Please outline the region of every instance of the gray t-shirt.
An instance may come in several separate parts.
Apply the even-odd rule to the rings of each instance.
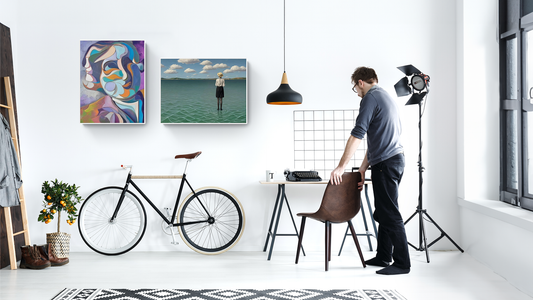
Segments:
[[[371,166],[403,152],[403,147],[400,140],[401,130],[401,124],[398,107],[396,103],[386,91],[375,84],[360,101],[359,115],[356,120],[356,124],[351,133],[351,135],[359,139],[363,139],[366,133],[368,147],[367,158]]]

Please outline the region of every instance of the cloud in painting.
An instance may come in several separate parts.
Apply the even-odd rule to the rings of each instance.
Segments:
[[[240,67],[236,65],[235,65],[229,69],[224,70],[224,73],[230,73],[242,71],[246,71],[246,67],[242,66]]]
[[[208,60],[205,60],[201,62],[200,65],[204,65],[204,66],[208,65],[212,65],[212,62]]]
[[[197,72],[195,70],[191,68],[188,68],[183,72],[188,73],[192,73]]]
[[[178,63],[189,64],[199,63],[201,61],[198,59],[178,59]]]
[[[177,64],[173,64],[168,68],[174,70],[179,69],[183,69],[183,67]]]
[[[212,67],[216,69],[221,68],[225,68],[229,67],[225,64],[223,63],[220,63],[216,64]]]
[[[176,70],[168,69],[163,72],[166,74],[176,74],[177,72]]]

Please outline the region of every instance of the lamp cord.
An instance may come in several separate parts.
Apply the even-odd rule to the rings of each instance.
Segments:
[[[285,72],[285,0],[284,0],[284,4],[283,17],[283,47],[284,63],[284,74]]]

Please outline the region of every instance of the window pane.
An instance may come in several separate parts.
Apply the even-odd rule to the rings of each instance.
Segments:
[[[526,124],[526,131],[525,133],[527,136],[527,141],[525,141],[527,149],[526,168],[527,166],[527,190],[529,194],[533,194],[533,112],[527,112],[527,120],[522,121]]]
[[[506,143],[506,185],[508,189],[513,189],[518,190],[518,170],[517,137],[517,111],[506,111],[506,137],[505,135]],[[529,131],[533,133],[533,130]],[[529,177],[533,179],[533,176]]]
[[[519,15],[519,10],[520,4],[519,0],[507,0],[507,6],[505,26],[506,28],[502,31],[507,31],[515,29],[518,25]]]
[[[533,1],[531,0],[522,0],[523,9],[522,14],[522,16],[524,16],[532,12],[533,12]]]
[[[506,41],[506,82],[507,80],[506,89],[506,99],[518,99],[517,92],[517,86],[518,82],[517,77],[517,67],[518,63],[517,58],[517,40],[518,39],[514,38]]]
[[[527,120],[522,121],[526,124],[526,130],[525,135],[527,135],[527,141],[525,141],[527,149],[526,168],[527,166],[527,190],[529,194],[533,194],[533,112],[527,112]]]
[[[532,101],[533,91],[533,31],[528,31],[526,37],[526,43],[527,47],[526,58],[527,85],[526,90],[527,94],[527,98],[530,99],[530,103]]]

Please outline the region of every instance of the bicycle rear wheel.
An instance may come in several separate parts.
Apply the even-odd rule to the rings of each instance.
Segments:
[[[119,255],[127,252],[134,248],[141,240],[146,230],[146,213],[144,207],[136,195],[128,191],[126,193],[115,220],[111,222],[110,220],[118,203],[123,188],[117,187],[106,187],[96,191],[85,200],[79,211],[79,220],[78,225],[81,236],[85,243],[93,250],[101,254],[108,255]]]
[[[189,247],[195,251],[202,254],[220,254],[232,248],[239,240],[244,230],[245,221],[244,212],[240,203],[235,196],[224,190],[213,187],[206,187],[195,191],[197,198],[192,192],[181,204],[179,214],[179,223],[193,222],[198,221],[206,221],[198,224],[185,225],[179,226],[179,232],[182,238]]]

